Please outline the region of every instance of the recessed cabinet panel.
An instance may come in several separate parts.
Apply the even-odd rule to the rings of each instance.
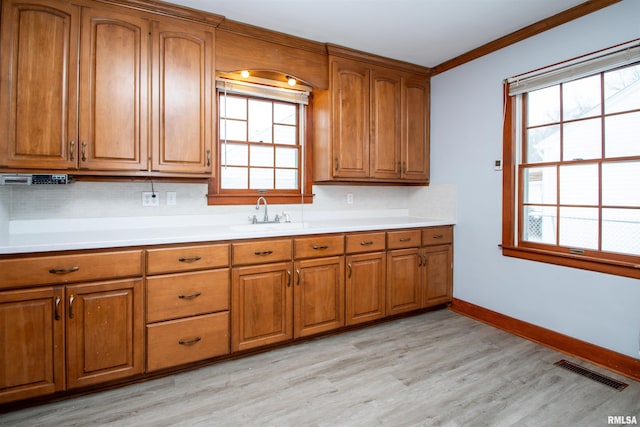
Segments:
[[[379,319],[385,316],[386,310],[386,261],[384,251],[346,256],[346,324],[351,325]]]
[[[213,161],[212,142],[216,135],[214,131],[214,106],[212,94],[212,83],[214,66],[213,33],[210,28],[191,23],[164,21],[154,24],[154,56],[157,61],[154,65],[154,91],[158,104],[153,123],[154,128],[153,159],[152,170],[170,172],[211,173]]]
[[[130,14],[126,15],[92,8],[83,9],[82,20],[80,82],[80,132],[78,144],[79,167],[108,170],[114,169],[147,170],[148,125],[147,120],[149,21]]]
[[[423,293],[423,306],[426,307],[451,302],[452,296],[452,245],[442,245],[423,248],[423,255],[424,259],[423,264],[425,268],[425,273]]]
[[[76,96],[78,47],[77,49],[79,9],[69,2],[38,0],[23,1],[2,1],[2,38],[0,68],[3,83],[0,87],[0,165],[19,168],[41,168],[64,169],[75,167],[76,161],[72,145],[76,138],[77,116],[77,100]]]
[[[429,83],[428,79],[416,80],[408,79],[405,84],[402,121],[403,171],[403,178],[411,180],[419,180],[428,182],[429,178],[430,149],[429,138]]]
[[[402,165],[400,160],[401,138],[400,126],[401,110],[401,79],[398,74],[382,72],[377,70],[372,72],[372,88],[371,111],[372,117],[371,162],[371,173],[374,178],[400,178]]]

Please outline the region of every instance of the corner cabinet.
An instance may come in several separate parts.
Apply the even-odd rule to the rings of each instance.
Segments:
[[[376,64],[341,56],[329,56],[330,86],[328,93],[319,93],[314,99],[314,182],[352,182],[418,184],[428,184],[429,178],[429,76],[426,68],[423,74]]]

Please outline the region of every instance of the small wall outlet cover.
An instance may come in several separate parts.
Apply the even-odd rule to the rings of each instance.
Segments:
[[[177,203],[177,193],[175,192],[166,192],[166,204],[169,205],[176,205]]]
[[[155,192],[142,192],[142,206],[159,206],[160,202],[160,200],[159,193]]]
[[[353,204],[354,202],[354,197],[353,193],[347,193],[347,197],[346,198],[347,204]]]

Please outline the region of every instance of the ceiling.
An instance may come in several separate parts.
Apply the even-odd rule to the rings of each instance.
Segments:
[[[335,44],[428,67],[433,67],[491,41],[584,2],[585,0],[352,0],[171,0],[171,3],[211,12],[230,19],[320,42]]]

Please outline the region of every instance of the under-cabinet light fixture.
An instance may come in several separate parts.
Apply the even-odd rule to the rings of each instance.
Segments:
[[[286,76],[288,84],[291,86],[295,86],[297,84],[297,80],[294,77],[290,76]]]
[[[248,70],[242,70],[241,73],[240,73],[243,78],[247,78],[251,75],[250,74]]]

